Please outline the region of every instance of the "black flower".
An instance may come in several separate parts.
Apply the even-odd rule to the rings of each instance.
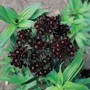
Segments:
[[[44,15],[37,18],[35,25],[34,25],[37,31],[37,32],[36,36],[32,37],[31,38],[32,29],[33,28],[29,29],[22,30],[17,32],[18,34],[16,44],[16,46],[13,51],[9,53],[9,57],[13,58],[11,64],[17,67],[22,68],[24,66],[26,67],[27,65],[31,71],[32,72],[36,75],[40,76],[44,76],[48,74],[52,69],[54,66],[55,59],[60,61],[65,60],[68,58],[73,58],[76,50],[71,41],[67,35],[70,32],[69,27],[69,26],[65,24],[61,24],[60,17],[59,15],[54,17],[52,15],[52,17]]]

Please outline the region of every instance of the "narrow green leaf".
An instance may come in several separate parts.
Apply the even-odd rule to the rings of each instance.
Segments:
[[[76,13],[79,11],[82,6],[82,4],[81,0],[79,0],[77,3],[77,0],[68,0],[69,3],[71,7],[71,10],[75,12]]]
[[[11,60],[12,59],[7,56],[8,55],[2,54],[2,57],[5,59],[3,60],[5,65],[9,64]]]
[[[85,32],[82,32],[87,39],[90,39],[90,34],[89,33],[84,31]]]
[[[82,58],[82,50],[79,50],[75,58],[68,67],[64,70],[63,74],[64,78],[64,82],[65,82],[71,79],[71,78],[74,79],[72,78],[75,73],[80,66],[83,61]]]
[[[12,19],[17,19],[18,18],[18,14],[17,13],[14,9],[9,7],[5,7],[5,9],[9,18]]]
[[[76,83],[83,84],[90,84],[90,76],[89,78],[85,78],[76,80]]]
[[[14,84],[19,84],[23,83],[26,79],[25,77],[17,76],[19,75],[15,75],[11,76],[13,75],[9,75],[5,77],[4,76],[2,80],[8,81]]]
[[[84,20],[89,24],[90,24],[90,17],[89,17]]]
[[[0,19],[5,21],[9,23],[10,23],[10,18],[8,16],[4,6],[0,5]]]
[[[79,84],[70,82],[71,81],[67,81],[64,85],[63,87],[64,89],[77,90],[89,90],[89,88],[84,85]]]
[[[87,37],[85,37],[85,35],[81,32],[80,31],[77,35],[77,37],[82,39],[83,41],[87,41]]]
[[[36,36],[37,32],[38,31],[34,28],[32,28],[32,32],[31,35],[32,37]]]
[[[9,23],[12,23],[16,21],[14,20],[18,18],[18,15],[15,10],[9,7],[5,7],[1,5],[0,6],[0,19],[1,19]]]
[[[74,0],[68,0],[68,2],[71,8],[71,10],[74,10],[73,1]]]
[[[63,62],[60,66],[59,73],[58,71],[58,76],[60,79],[60,85],[64,84],[63,83],[63,74],[61,69]]]
[[[47,76],[45,79],[45,80],[49,80],[50,82],[55,84],[58,83],[60,84],[60,78],[58,77],[58,73],[53,69]]]
[[[29,28],[34,27],[34,22],[30,20],[23,20],[19,23],[18,27],[21,28]]]
[[[38,8],[39,10],[39,6],[40,7],[42,3],[38,3],[36,4],[35,4],[31,6],[30,6],[25,9],[19,14],[21,20],[22,19],[28,19],[35,13]]]
[[[61,90],[55,86],[51,86],[45,89],[46,90]],[[62,88],[62,90],[63,90],[63,89]]]
[[[31,78],[31,79],[27,81],[22,83],[22,85],[30,83],[38,79],[38,77],[35,77]]]
[[[36,81],[31,81],[33,82],[26,84],[22,86],[26,88],[23,88],[23,90],[31,90],[29,89],[34,90],[31,88],[35,88],[35,90],[38,86],[36,84]],[[35,87],[36,85],[36,88]]]
[[[84,43],[89,46],[90,46],[90,39],[89,39],[85,42]]]
[[[76,36],[75,39],[79,48],[81,49],[82,47],[83,51],[85,50],[85,46],[82,40],[81,38],[80,40],[80,38]]]
[[[48,11],[43,9],[40,9],[36,10],[36,12],[29,18],[31,19],[35,19],[43,14],[48,12]]]
[[[3,47],[10,37],[14,32],[16,30],[16,26],[12,25],[9,25],[0,35],[0,49]]]
[[[10,66],[7,66],[0,76],[0,80],[4,80],[2,79],[10,72],[11,68]]]
[[[10,40],[14,47],[16,45],[17,33],[16,31],[11,35]]]
[[[69,80],[72,81],[80,71],[84,65],[84,60],[79,67],[73,75],[71,79]]]

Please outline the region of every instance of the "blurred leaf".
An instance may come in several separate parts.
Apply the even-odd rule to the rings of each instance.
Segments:
[[[61,17],[62,15],[61,19],[63,22],[67,21],[68,23],[70,12],[69,8],[68,10],[69,6],[70,5],[65,5],[67,6],[63,8],[65,9],[62,10]]]
[[[90,23],[90,17],[88,18],[86,18],[85,20],[89,25]]]
[[[30,28],[34,26],[34,22],[30,20],[23,20],[19,23],[18,27],[23,28]]]
[[[42,4],[43,3],[38,3],[36,4],[35,4],[31,6],[30,6],[25,9],[19,14],[20,18],[21,19],[25,19],[26,20],[30,18],[36,11],[36,10],[40,9],[39,8]]]
[[[10,20],[15,22],[15,21],[18,17],[18,15],[16,11],[12,8],[8,7],[5,7],[5,9],[9,18],[10,18]]]
[[[3,49],[3,53],[4,52],[8,53],[14,49],[10,42],[7,42],[7,46]],[[2,52],[1,51],[1,53],[2,53]]]
[[[69,80],[72,81],[80,71],[84,65],[84,60],[80,65],[79,67],[73,75],[71,79]]]
[[[7,56],[8,55],[2,54],[3,58],[4,56],[4,61],[5,63],[4,64],[6,65],[10,63],[11,60],[12,59]]]
[[[83,41],[87,41],[87,39],[83,33],[79,32],[77,35],[77,37],[83,40]]]
[[[64,84],[63,83],[63,74],[61,69],[63,62],[60,66],[59,73],[58,71],[58,76],[60,79],[60,85]]]
[[[83,28],[84,31],[89,32],[90,30],[90,26],[87,26]]]
[[[90,39],[89,39],[85,42],[83,42],[87,45],[90,45]]]
[[[5,7],[1,5],[0,6],[0,19],[1,19],[9,23],[12,23],[14,18],[14,21],[18,16],[16,12],[16,11],[9,7]]]
[[[11,35],[10,40],[14,47],[16,45],[17,33],[16,31]]]
[[[7,74],[8,76],[9,71],[10,73],[11,67],[9,66],[7,66],[0,76],[0,80],[4,80],[3,79]]]
[[[36,12],[29,18],[31,19],[35,19],[43,14],[48,12],[48,11],[43,9],[40,9],[36,10]]]
[[[0,65],[4,64],[6,62],[4,60],[0,60]]]
[[[38,79],[38,77],[32,77],[34,78],[29,78],[31,79],[27,81],[23,83],[22,84],[22,85],[30,83]]]
[[[82,40],[81,38],[80,40],[80,38],[76,36],[75,39],[80,49],[81,47],[83,50],[84,51],[85,50],[85,46]]]
[[[90,84],[90,77],[88,78],[84,78],[76,80],[76,83],[83,84]]]
[[[9,25],[0,35],[0,50],[2,48],[11,36],[14,32],[16,30],[16,26],[12,25]]]
[[[5,77],[4,76],[3,80],[8,81],[14,84],[19,84],[23,83],[26,79],[25,77],[21,77],[17,75],[9,75]]]
[[[73,76],[75,74],[75,72],[78,73],[76,72],[80,66],[83,61],[82,59],[82,50],[79,50],[76,56],[69,66],[64,70],[63,75],[64,76],[64,82],[68,81],[68,80],[70,80],[71,78],[73,79],[74,77]],[[73,78],[72,78],[73,77]]]
[[[32,28],[32,32],[31,35],[32,37],[36,36],[37,32],[38,31],[34,28]]]
[[[55,86],[51,86],[45,89],[46,90],[62,90],[64,89],[60,89]]]
[[[79,0],[77,3],[77,0],[68,0],[69,3],[71,8],[70,8],[73,12],[77,13],[79,11],[82,6],[82,4],[81,0]]]
[[[77,90],[89,90],[88,87],[85,86],[80,84],[69,82],[71,81],[67,81],[64,85],[63,87],[64,89]]]
[[[30,88],[34,87],[36,85],[36,81],[32,81],[31,83],[23,85],[23,87],[26,87],[24,88],[22,89],[24,90],[30,90]],[[32,88],[31,90],[33,90]]]
[[[46,78],[45,76],[45,80],[48,80],[52,83],[57,83],[59,80],[57,72],[53,69],[47,76]]]

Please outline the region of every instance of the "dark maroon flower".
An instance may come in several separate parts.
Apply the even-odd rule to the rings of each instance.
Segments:
[[[23,30],[17,32],[18,34],[16,42],[16,46],[13,51],[9,53],[9,57],[11,57],[12,58],[11,65],[13,65],[17,67],[22,68],[24,66],[26,67],[27,65],[31,71],[32,72],[36,75],[40,76],[44,76],[48,74],[52,69],[54,67],[54,63],[58,60],[60,61],[68,59],[73,58],[75,53],[75,49],[71,41],[67,35],[69,32],[70,34],[69,26],[65,24],[62,24],[60,20],[60,16],[59,15],[54,17],[55,16],[50,17],[50,16],[43,15],[38,18],[37,19],[34,25],[37,31],[36,35],[33,38],[32,35],[32,27],[31,29],[27,29]]]

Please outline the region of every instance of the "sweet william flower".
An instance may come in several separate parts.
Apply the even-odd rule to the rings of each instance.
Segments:
[[[32,28],[23,30],[17,32],[18,34],[16,43],[16,47],[13,51],[9,53],[9,57],[13,58],[12,59],[11,65],[13,65],[20,68],[28,66],[32,73],[34,73],[35,75],[42,76],[46,76],[52,69],[54,65],[55,61],[56,60],[63,61],[61,60],[66,60],[68,58],[73,58],[76,50],[71,41],[67,35],[69,32],[70,34],[69,26],[65,24],[62,24],[60,20],[60,16],[59,15],[55,16],[50,16],[52,17],[45,15],[41,15],[43,16],[38,17],[34,25],[37,31],[37,32],[36,36],[32,37],[31,38]]]

